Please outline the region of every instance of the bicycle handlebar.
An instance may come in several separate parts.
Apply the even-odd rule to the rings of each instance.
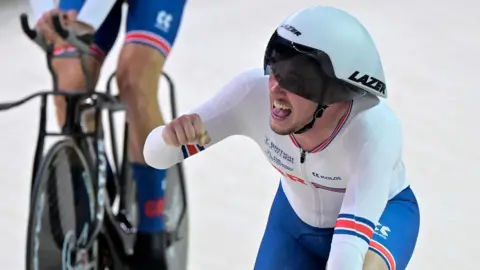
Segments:
[[[90,50],[90,45],[94,43],[93,34],[87,34],[79,35],[72,30],[63,28],[59,15],[55,13],[52,18],[54,29],[60,37],[66,41],[77,49],[83,53],[88,53]],[[46,51],[53,50],[50,45],[46,40],[42,33],[37,29],[31,28],[28,21],[28,16],[25,12],[20,15],[20,20],[23,32],[35,43],[43,50]]]
[[[63,39],[83,53],[88,53],[90,50],[90,45],[93,44],[94,40],[93,34],[87,34],[79,35],[72,30],[63,28],[61,23],[60,18],[56,13],[52,18],[55,30],[60,36]]]
[[[41,50],[48,51],[49,49],[48,45],[43,35],[36,29],[32,29],[29,25],[28,18],[28,14],[24,13],[20,15],[20,20],[23,32],[35,43],[43,49]]]
[[[89,93],[81,91],[56,92],[50,91],[40,91],[25,97],[22,99],[12,102],[0,103],[0,111],[8,110],[21,105],[35,98],[40,96],[42,97],[50,95],[75,96],[79,96],[90,97],[99,101],[98,106],[102,108],[113,110],[124,110],[126,106],[114,97],[108,94],[104,93],[97,92]]]

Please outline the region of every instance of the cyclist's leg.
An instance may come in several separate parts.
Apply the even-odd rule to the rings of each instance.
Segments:
[[[116,39],[120,25],[121,19],[121,0],[112,9],[110,13],[107,17],[104,22],[95,34],[95,41],[91,48],[90,55],[87,56],[86,66],[92,77],[94,84],[96,85],[104,58],[108,53],[112,47]],[[54,68],[58,75],[59,83],[59,88],[64,91],[85,89],[85,79],[77,52],[72,46],[65,48],[57,47],[54,52],[55,58],[53,61]],[[66,11],[73,10],[79,12],[86,0],[61,0],[59,3],[59,9]],[[57,119],[60,125],[64,125],[66,104],[63,97],[56,97],[55,102],[57,113]]]
[[[162,115],[159,107],[158,96],[159,81],[165,60],[175,40],[181,21],[185,0],[150,0],[146,1],[130,0],[127,21],[127,32],[124,45],[119,58],[117,72],[117,79],[121,98],[127,105],[127,115],[129,126],[129,139],[130,159],[132,163],[133,176],[136,182],[140,219],[138,227],[137,239],[135,249],[140,248],[145,243],[144,248],[149,249],[152,245],[161,249],[161,245],[155,244],[151,245],[152,241],[163,241],[162,235],[164,227],[163,216],[163,196],[166,171],[155,169],[145,164],[143,157],[143,146],[147,136],[151,130],[163,123]],[[149,253],[136,250],[136,254],[144,254]]]
[[[77,53],[74,48],[70,47],[65,48],[61,47],[56,47],[54,52],[55,58],[53,61],[53,66],[58,76],[58,81],[60,90],[79,90],[85,88],[85,79],[81,69],[80,60],[76,57]],[[95,84],[96,83],[103,60],[103,52],[96,46],[92,46],[91,54],[87,58],[86,63],[87,69],[90,73]],[[66,105],[64,98],[58,95],[54,100],[56,108],[57,120],[60,126],[64,126]],[[59,9],[65,11],[69,11],[74,10],[78,12],[84,4],[85,0],[61,0],[58,5]]]
[[[404,270],[409,262],[415,247],[419,231],[420,217],[418,205],[415,197],[412,191],[409,187],[388,202],[384,212],[380,219],[379,223],[376,227],[374,235],[370,243],[370,248],[366,255],[363,270]]]
[[[295,270],[299,269],[306,270],[318,270],[325,269],[326,258],[328,257],[329,248],[333,233],[333,229],[320,229],[311,227],[300,220],[290,205],[285,195],[281,183],[280,185],[271,208],[265,232],[257,255],[254,270]],[[307,235],[315,235],[319,237],[318,243],[312,242],[304,238]],[[311,252],[311,248],[319,248],[316,252]],[[326,254],[315,254],[319,251]]]
[[[121,17],[121,7],[119,4],[118,7],[114,7],[104,23],[100,28],[95,35],[95,45],[92,46],[90,55],[87,56],[86,64],[87,69],[90,73],[95,84],[96,84],[103,61],[105,56],[111,48],[117,36]],[[59,89],[63,91],[85,89],[85,78],[81,67],[80,60],[76,57],[77,53],[73,47],[68,48],[56,48],[53,62],[53,66],[58,76]],[[87,205],[82,200],[88,199],[84,186],[82,180],[82,167],[77,167],[72,163],[71,171],[75,193],[75,200],[78,207],[76,211],[77,217],[77,232],[82,229],[81,223],[88,219],[88,209],[82,208],[81,205]],[[60,126],[62,126],[65,120],[66,103],[63,97],[56,97],[54,101],[56,108],[57,119]],[[59,9],[66,11],[71,10],[79,11],[86,0],[62,0],[59,4]],[[111,183],[113,178],[111,167],[107,163],[107,168],[109,183]]]

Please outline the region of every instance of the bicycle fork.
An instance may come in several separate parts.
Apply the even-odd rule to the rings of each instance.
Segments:
[[[105,204],[108,203],[108,197],[106,188],[107,178],[107,167],[103,134],[101,119],[101,109],[97,108],[94,108],[94,100],[91,98],[87,98],[80,106],[80,120],[82,133],[86,135],[83,140],[84,143],[81,148],[84,149],[86,155],[93,157],[93,161],[91,165],[96,175],[93,176],[94,185],[96,188],[96,205],[92,228],[89,231],[87,241],[84,240],[86,238],[82,237],[83,242],[82,247],[87,250],[91,248],[102,228],[105,214]]]
[[[94,223],[90,231],[87,244],[83,245],[85,250],[89,250],[93,245],[101,232],[105,232],[104,236],[109,245],[117,246],[115,248],[123,247],[124,254],[128,254],[121,238],[119,229],[113,221],[115,218],[110,207],[111,203],[107,188],[107,162],[103,128],[101,114],[102,110],[97,107],[93,108],[95,100],[91,99],[87,99],[82,110],[82,132],[93,135],[86,138],[87,153],[94,158],[95,178],[97,189],[96,203]],[[125,224],[125,228],[119,228],[127,233],[131,232],[129,229],[130,224]],[[120,260],[124,261],[126,259],[121,256]],[[91,123],[94,119],[94,124]]]

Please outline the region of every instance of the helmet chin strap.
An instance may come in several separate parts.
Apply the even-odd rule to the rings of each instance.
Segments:
[[[292,133],[296,134],[300,134],[304,133],[312,128],[316,120],[317,119],[321,117],[322,117],[324,110],[329,107],[326,105],[321,105],[319,104],[314,114],[313,115],[312,120],[307,124],[298,130]]]

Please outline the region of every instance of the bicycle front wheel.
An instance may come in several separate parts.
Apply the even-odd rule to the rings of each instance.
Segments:
[[[90,251],[82,251],[82,246],[88,242],[89,233],[92,228],[95,215],[95,193],[91,168],[84,155],[75,142],[71,139],[66,139],[58,142],[47,152],[36,174],[35,184],[32,195],[27,233],[26,270],[43,270],[74,269],[80,265],[85,266],[80,269],[97,269],[97,248],[96,243]]]

